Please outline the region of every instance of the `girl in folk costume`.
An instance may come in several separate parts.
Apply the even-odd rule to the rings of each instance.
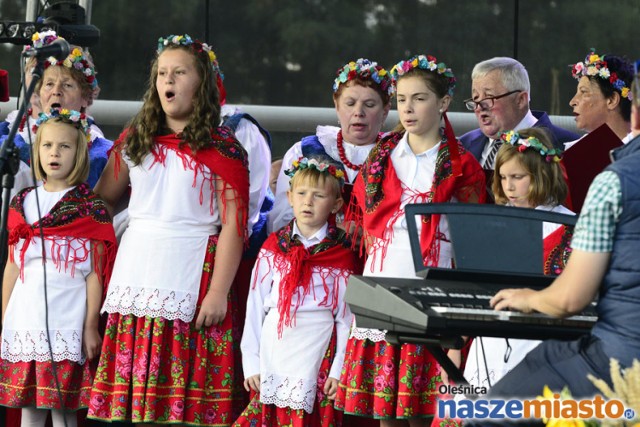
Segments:
[[[245,239],[249,188],[246,154],[228,129],[216,126],[220,121],[219,95],[209,46],[185,35],[160,38],[142,108],[118,140],[96,189],[112,207],[131,184],[129,208],[130,222],[121,240],[111,284],[102,310],[109,313],[102,352],[89,407],[89,417],[101,420],[227,426],[232,422],[232,389],[234,385],[234,335],[229,291],[241,256]]]
[[[573,215],[574,213],[562,205],[568,193],[568,187],[563,175],[560,159],[560,151],[554,148],[546,132],[540,128],[530,128],[502,133],[499,136],[503,143],[496,156],[492,189],[496,203],[508,206],[531,208]],[[485,337],[475,337],[470,346],[465,365],[464,374],[470,385],[487,390],[511,370],[532,350],[542,342],[536,340],[508,339]],[[543,273],[549,275],[558,275],[563,271],[571,250],[569,246],[572,234],[572,227],[546,222],[543,225]],[[445,418],[434,420],[434,427],[453,427],[462,425],[461,420]],[[449,350],[448,355],[458,366],[461,362],[460,350]]]
[[[398,277],[415,277],[403,207],[408,203],[431,202],[483,202],[485,197],[483,172],[474,157],[465,151],[456,139],[446,115],[455,84],[455,78],[451,70],[431,56],[420,55],[398,63],[391,71],[397,90],[398,111],[404,131],[386,136],[371,152],[354,186],[355,203],[346,215],[364,228],[368,256],[364,271],[364,275]],[[435,411],[436,385],[439,379],[439,368],[432,356],[420,345],[407,344],[395,346],[385,342],[385,331],[354,328],[350,338],[340,384],[336,406],[348,413],[381,419],[381,425],[424,425],[428,422],[422,418],[432,416]],[[447,223],[437,215],[421,219],[420,238],[425,265],[451,268],[451,252],[447,234]]]
[[[562,173],[560,163],[560,150],[554,149],[544,129],[530,128],[518,131],[509,131],[500,135],[503,144],[497,154],[494,180],[492,185],[497,204],[503,204],[509,206],[530,208],[573,215],[574,213],[561,204],[567,197],[568,188]],[[472,343],[465,368],[465,378],[473,385],[489,388],[520,362],[540,341],[480,337],[475,339]],[[569,256],[572,227],[547,222],[543,223],[544,275],[560,275]]]
[[[343,362],[352,316],[343,298],[350,273],[357,272],[359,261],[344,231],[336,226],[334,217],[343,205],[341,190],[345,175],[341,166],[325,156],[296,160],[287,174],[292,177],[288,198],[296,217],[286,226],[270,235],[260,251],[253,273],[252,285],[247,304],[247,316],[241,345],[246,389],[257,393],[235,425],[239,426],[259,424],[265,426],[291,425],[300,427],[341,425],[341,414],[335,411],[330,401],[334,399]],[[330,367],[323,364],[328,349],[335,353]],[[336,347],[328,346],[335,326]]]
[[[346,64],[338,70],[333,86],[333,100],[338,117],[339,127],[331,126],[318,126],[315,134],[304,138],[292,146],[284,156],[277,180],[274,207],[270,214],[271,229],[276,230],[287,224],[293,218],[293,213],[286,199],[286,194],[289,190],[289,178],[285,172],[298,158],[319,155],[327,155],[343,165],[346,173],[344,193],[345,205],[349,204],[352,186],[363,162],[381,136],[380,132],[390,109],[390,101],[394,90],[389,73],[375,62],[362,58]],[[339,226],[342,213],[337,216]]]
[[[85,181],[89,172],[88,139],[88,125],[84,114],[67,110],[51,110],[50,114],[41,113],[36,125],[37,131],[32,165],[37,179],[45,183],[21,190],[11,202],[8,219],[9,239],[9,258],[4,271],[2,309],[2,336],[0,366],[0,405],[22,408],[22,425],[43,426],[51,409],[53,426],[76,425],[76,413],[64,413],[87,407],[96,364],[88,363],[100,353],[101,338],[98,331],[99,311],[102,296],[115,256],[115,236],[105,204],[91,190]]]

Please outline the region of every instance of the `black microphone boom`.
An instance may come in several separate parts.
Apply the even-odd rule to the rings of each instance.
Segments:
[[[64,60],[69,54],[71,49],[69,44],[65,39],[58,38],[48,45],[44,46],[40,48],[30,49],[24,52],[23,55],[27,57],[35,57],[38,59],[45,59],[50,57],[54,57],[58,60]]]

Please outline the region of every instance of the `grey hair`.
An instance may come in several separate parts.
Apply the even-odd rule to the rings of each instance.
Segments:
[[[531,100],[530,87],[530,83],[528,73],[524,66],[518,61],[509,57],[496,57],[477,63],[472,70],[472,80],[483,77],[496,69],[501,73],[503,83],[507,91],[518,90],[523,90],[529,94],[529,101]]]

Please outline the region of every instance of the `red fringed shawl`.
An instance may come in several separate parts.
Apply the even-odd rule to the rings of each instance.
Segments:
[[[88,184],[84,183],[67,192],[41,220],[33,224],[26,223],[24,212],[24,202],[26,195],[36,188],[32,186],[21,191],[15,196],[10,205],[8,218],[9,242],[10,247],[16,245],[21,238],[26,240],[20,251],[21,277],[23,279],[24,257],[28,246],[32,243],[34,236],[40,236],[39,225],[42,224],[44,239],[51,243],[52,260],[57,267],[65,269],[70,266],[72,275],[75,263],[86,261],[88,256],[92,254],[94,271],[100,276],[104,294],[108,284],[116,254],[116,239],[110,216],[107,211],[105,203],[89,188]],[[60,239],[69,238],[89,239],[88,245],[92,247],[74,251],[70,249],[66,259],[60,259],[60,253],[62,248]],[[14,261],[12,248],[10,248],[10,260]]]
[[[544,239],[543,244],[543,256],[544,264],[543,271],[545,275],[560,275],[565,267],[571,252],[570,244],[573,234],[574,227],[562,225]]]
[[[354,183],[353,198],[348,210],[345,221],[354,221],[357,227],[363,227],[365,242],[368,235],[383,240],[383,258],[392,236],[393,222],[399,218],[400,203],[402,194],[402,186],[391,160],[391,154],[403,137],[403,133],[390,133],[373,148]],[[475,158],[466,151],[457,141],[445,113],[445,129],[446,143],[441,144],[437,155],[435,173],[427,199],[428,203],[437,203],[450,202],[454,196],[461,203],[484,203],[486,199],[485,180],[484,172]],[[440,214],[422,217],[422,229],[420,239],[425,266],[437,266],[439,255],[439,246],[438,242]]]
[[[152,151],[155,161],[163,164],[166,158],[166,149],[171,149],[181,158],[186,169],[192,169],[194,173],[193,187],[197,185],[196,179],[199,171],[206,180],[211,181],[211,185],[215,185],[203,170],[203,166],[209,169],[211,173],[220,177],[225,184],[224,190],[232,188],[237,206],[238,233],[246,238],[247,234],[246,228],[248,216],[249,198],[249,182],[248,159],[247,153],[229,128],[222,126],[211,129],[211,145],[194,153],[189,145],[176,134],[163,135],[154,137],[156,145]],[[118,176],[122,144],[128,131],[125,129],[114,144],[113,152],[116,156],[116,162],[115,175]],[[222,222],[226,223],[226,199],[221,197],[223,203],[220,214]],[[203,204],[203,188],[200,188],[200,203]]]
[[[338,273],[348,276],[353,273],[358,274],[362,272],[362,265],[355,252],[351,250],[351,243],[344,231],[333,224],[329,224],[327,235],[322,241],[316,245],[306,248],[296,239],[292,239],[293,219],[288,225],[270,235],[263,245],[263,249],[267,250],[275,254],[273,268],[284,273],[279,286],[278,314],[279,312],[278,333],[280,337],[284,326],[290,327],[295,324],[295,316],[298,308],[313,287],[311,283],[313,269],[317,267],[331,269],[333,274]],[[338,303],[338,296],[337,281],[334,280],[333,289],[328,288],[327,277],[322,277],[325,296],[320,305],[330,307],[335,310]]]

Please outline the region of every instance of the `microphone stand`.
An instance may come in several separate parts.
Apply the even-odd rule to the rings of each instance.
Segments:
[[[0,277],[4,278],[4,273],[5,265],[8,253],[8,237],[7,222],[8,212],[11,196],[11,190],[14,186],[15,176],[19,169],[19,154],[15,144],[14,139],[21,121],[30,105],[30,98],[38,82],[42,77],[44,69],[44,62],[47,58],[38,58],[32,73],[32,79],[21,104],[15,120],[12,125],[9,135],[5,140],[0,150],[0,176],[2,176],[2,200],[0,226]],[[0,300],[2,295],[2,290],[0,286]]]

